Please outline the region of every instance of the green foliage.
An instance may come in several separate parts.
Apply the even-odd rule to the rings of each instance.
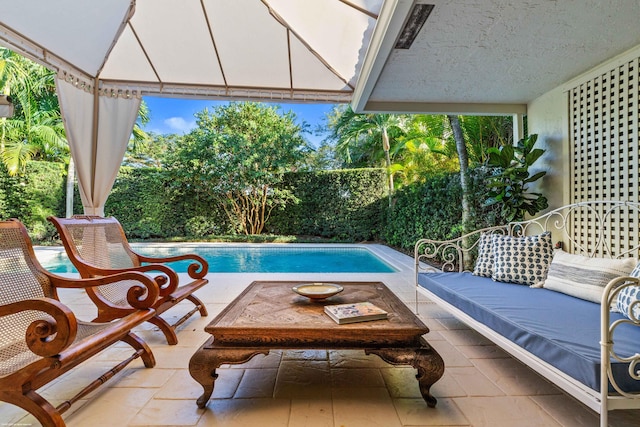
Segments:
[[[129,238],[142,239],[184,237],[205,237],[211,230],[226,232],[224,215],[216,208],[215,200],[205,200],[194,192],[194,187],[184,188],[175,184],[170,174],[158,168],[139,168],[121,167],[114,186],[105,206],[105,215],[115,216],[123,225]],[[208,228],[203,226],[206,222],[211,224]],[[217,227],[213,224],[222,224]]]
[[[511,116],[459,116],[461,125],[467,145],[467,149],[470,162],[473,165],[484,165],[487,159],[488,151],[491,147],[496,147],[512,145],[513,141],[513,120]]]
[[[65,172],[64,165],[59,163],[39,162],[28,162],[26,166],[26,174],[10,176],[5,166],[0,166],[0,218],[4,220],[15,217],[24,223],[33,239],[39,241],[50,241],[55,233],[55,229],[46,219],[49,215],[64,216],[64,194]]]
[[[360,169],[347,171],[295,172],[286,173],[278,191],[292,191],[299,203],[290,203],[274,212],[265,225],[265,231],[269,233],[317,236],[343,241],[363,241],[375,239],[384,227],[387,194],[384,182],[385,171],[381,169]],[[171,173],[157,169],[139,169],[122,167],[105,208],[105,214],[117,217],[131,238],[138,239],[185,237],[197,239],[205,239],[210,236],[234,234],[236,225],[225,214],[220,206],[226,195],[202,192],[196,185],[183,186],[175,182]]]
[[[272,235],[314,236],[337,241],[362,241],[383,240],[388,244],[410,252],[417,239],[428,236],[443,239],[459,236],[461,231],[459,173],[442,173],[431,176],[422,183],[411,184],[395,194],[393,211],[389,212],[384,169],[356,169],[350,170],[307,172],[290,172],[285,174],[279,188],[293,193],[299,202],[275,211],[265,226],[265,241],[273,240]],[[233,234],[234,226],[220,207],[220,200],[224,195],[207,194],[194,185],[183,185],[174,181],[172,174],[160,169],[122,167],[105,207],[106,214],[119,218],[130,239],[162,239],[187,238],[197,240],[207,240],[214,236]],[[51,241],[55,231],[45,218],[50,215],[63,216],[65,172],[62,164],[42,162],[28,162],[25,176],[10,176],[0,166],[0,218],[16,217],[24,222],[37,242]],[[498,205],[484,206],[483,202],[489,168],[478,168],[470,171],[470,182],[475,202],[472,206],[473,229],[505,222]],[[81,213],[82,209],[76,192],[74,212]]]
[[[548,207],[547,198],[540,193],[529,191],[528,184],[535,182],[545,175],[547,171],[540,171],[530,176],[529,168],[544,154],[544,150],[534,147],[538,135],[534,134],[519,140],[515,147],[511,145],[506,145],[499,148],[493,147],[488,149],[488,155],[487,166],[495,168],[495,172],[488,180],[488,190],[486,204],[488,206],[499,204],[502,210],[502,214],[507,221],[520,220],[524,218],[525,214],[534,215],[538,212]]]
[[[122,167],[120,170],[113,188],[105,205],[105,216],[115,216],[122,223],[127,225],[127,231],[128,235],[139,238],[148,238],[159,237],[166,233],[170,235],[175,235],[176,231],[162,226],[166,220],[164,216],[174,214],[174,219],[180,216],[172,207],[171,201],[165,189],[165,179],[162,173],[157,169],[151,168],[141,169]],[[179,223],[172,223],[177,227]],[[171,224],[171,218],[167,221]]]
[[[397,139],[404,134],[408,115],[386,114],[360,114],[353,111],[350,106],[338,106],[334,111],[330,121],[331,138],[337,142],[335,149],[337,154],[344,160],[344,164],[353,167],[375,167],[385,165],[385,152],[389,152]]]
[[[193,186],[206,195],[225,195],[222,199],[216,198],[239,233],[260,234],[274,209],[278,209],[294,199],[289,191],[278,186],[285,172],[296,169],[302,163],[305,152],[308,148],[302,134],[302,128],[296,124],[293,113],[279,114],[277,108],[258,103],[242,102],[217,107],[213,115],[206,109],[196,114],[198,127],[184,137],[182,143],[175,148],[169,159],[177,183]]]
[[[12,118],[0,119],[0,155],[10,174],[24,173],[27,162],[31,159],[53,161],[61,161],[67,157],[69,152],[55,88],[55,72],[47,69],[5,48],[0,48],[0,94],[10,94],[15,105],[15,112]]]
[[[271,233],[280,234],[314,235],[344,241],[367,241],[377,239],[384,225],[387,202],[386,171],[382,169],[353,169],[351,170],[289,173],[285,175],[283,186],[294,194],[300,202],[274,213],[267,225],[266,230]]]
[[[423,181],[425,176],[444,171],[459,170],[456,145],[447,116],[441,115],[363,114],[356,114],[350,108],[336,107],[329,118],[328,129],[331,133],[329,139],[335,142],[335,158],[342,161],[340,166],[357,167],[377,167],[385,165],[393,179],[394,188],[400,188],[404,185]],[[469,160],[472,166],[481,165],[485,162],[487,148],[511,144],[512,120],[511,116],[460,116],[460,123],[467,149]],[[387,130],[390,164],[385,163],[385,149],[384,134]]]
[[[456,171],[431,175],[423,182],[406,186],[395,194],[395,201],[394,208],[390,211],[388,220],[381,236],[387,244],[411,252],[418,239],[427,237],[438,240],[447,240],[460,236],[463,230],[462,223],[460,175]],[[485,181],[488,175],[487,169],[481,167],[470,170],[469,174],[472,200],[471,211],[472,224],[467,225],[469,229],[481,228],[501,223],[503,219],[498,208],[494,206],[484,206],[482,202],[484,193],[486,192]]]

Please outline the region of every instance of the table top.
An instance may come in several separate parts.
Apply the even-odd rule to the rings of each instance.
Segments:
[[[430,331],[425,324],[381,282],[333,282],[344,287],[344,291],[324,300],[313,300],[295,293],[291,287],[308,282],[296,281],[255,281],[220,313],[204,330],[214,336],[215,345],[248,345],[257,346],[266,345],[272,347],[279,343],[283,349],[285,346],[334,345],[364,347],[419,345],[420,337]],[[339,325],[324,313],[324,306],[328,305],[360,302],[369,301],[389,313],[387,320],[369,321]]]

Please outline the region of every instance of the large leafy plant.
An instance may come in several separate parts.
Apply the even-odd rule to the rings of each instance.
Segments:
[[[485,203],[487,206],[501,204],[501,214],[507,221],[520,220],[524,218],[525,214],[534,215],[538,212],[548,207],[547,198],[540,193],[529,191],[528,185],[540,179],[545,175],[547,171],[541,171],[531,175],[529,169],[544,153],[544,149],[534,148],[537,138],[537,134],[533,134],[518,141],[515,146],[507,145],[489,148],[488,153],[487,166],[495,170],[488,182],[488,198]]]

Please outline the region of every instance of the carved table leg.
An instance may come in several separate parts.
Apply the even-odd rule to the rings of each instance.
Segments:
[[[190,374],[197,382],[201,384],[204,390],[203,394],[198,398],[196,402],[199,408],[204,408],[213,393],[214,383],[218,375],[215,369],[224,364],[239,364],[247,362],[254,356],[258,354],[268,354],[270,350],[266,349],[217,348],[209,347],[210,341],[207,341],[201,348],[197,350],[191,358],[189,364],[189,370]]]
[[[365,349],[365,354],[374,354],[378,356],[388,363],[395,365],[412,365],[418,372],[416,376],[419,383],[420,391],[425,401],[429,407],[435,407],[437,402],[436,398],[430,394],[430,387],[441,378],[444,373],[444,363],[441,357],[426,341],[422,340],[422,347],[416,348],[393,348],[371,349]]]

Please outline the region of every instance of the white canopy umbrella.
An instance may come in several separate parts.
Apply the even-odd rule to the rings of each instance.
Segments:
[[[58,89],[72,155],[77,164],[79,184],[86,213],[102,214],[105,200],[112,186],[124,153],[142,95],[249,100],[340,103],[350,101],[383,0],[105,0],[88,2],[80,0],[0,0],[0,44],[56,70],[59,76]]]

